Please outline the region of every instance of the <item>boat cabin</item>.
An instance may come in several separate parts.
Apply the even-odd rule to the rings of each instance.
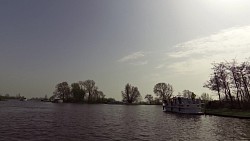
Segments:
[[[198,114],[202,113],[202,106],[201,106],[202,104],[200,99],[189,98],[179,97],[173,97],[172,99],[166,100],[163,101],[163,110],[166,111],[180,113],[194,114]]]

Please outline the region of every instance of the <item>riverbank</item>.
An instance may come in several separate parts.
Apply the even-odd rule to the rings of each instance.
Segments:
[[[224,108],[222,109],[206,109],[205,111],[205,115],[212,115],[217,116],[230,117],[244,119],[250,119],[250,111],[248,110],[234,109],[230,109]]]

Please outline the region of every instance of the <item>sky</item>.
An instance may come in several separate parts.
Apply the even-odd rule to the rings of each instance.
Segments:
[[[174,87],[174,96],[186,89],[199,95],[206,91],[216,97],[212,92],[202,86],[208,80],[212,72],[210,63],[236,59],[240,61],[245,60],[250,57],[250,0],[244,0],[150,0],[52,0],[0,0],[0,94],[21,95],[29,98],[38,97],[51,96],[57,84],[64,81],[71,83],[90,79],[95,81],[99,89],[103,91],[106,96],[121,100],[121,93],[127,83],[138,87],[143,99],[146,94],[153,94],[153,86],[160,82],[169,83]]]

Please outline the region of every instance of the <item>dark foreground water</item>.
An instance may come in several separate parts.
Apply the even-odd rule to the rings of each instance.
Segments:
[[[250,120],[209,116],[199,116],[172,114],[162,112],[161,106],[151,106],[141,105],[137,106],[119,105],[109,105],[99,104],[95,105],[81,104],[60,104],[36,102],[29,101],[25,102],[19,101],[0,101],[0,140],[25,140],[56,140],[60,141],[64,140],[68,141],[87,140],[95,140],[99,141],[112,140],[125,140],[141,140],[145,141],[158,140],[156,141],[165,140],[239,140],[250,140]]]

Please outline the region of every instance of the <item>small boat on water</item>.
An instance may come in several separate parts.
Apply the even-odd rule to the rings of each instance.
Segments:
[[[55,98],[52,102],[53,103],[63,103],[63,100],[59,98]]]
[[[52,102],[48,99],[41,99],[41,102]]]
[[[23,97],[19,99],[21,100],[19,101],[27,101],[27,98]]]
[[[164,100],[163,103],[163,111],[168,112],[180,113],[189,114],[205,114],[202,111],[202,103],[200,99],[195,99],[180,97],[175,97],[169,100]]]

